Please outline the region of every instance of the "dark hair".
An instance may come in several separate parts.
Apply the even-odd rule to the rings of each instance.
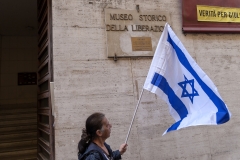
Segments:
[[[98,113],[94,113],[88,117],[85,124],[85,128],[82,129],[82,132],[81,139],[78,144],[79,155],[84,153],[86,149],[89,145],[92,140],[96,135],[96,131],[102,128],[102,121],[105,116],[103,113],[96,112]]]

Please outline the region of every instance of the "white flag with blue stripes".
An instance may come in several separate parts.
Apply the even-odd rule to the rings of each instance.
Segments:
[[[147,77],[143,88],[156,94],[164,100],[168,104],[170,113],[176,122],[169,129],[164,132],[164,134],[171,131],[176,130],[190,126],[203,125],[217,125],[229,121],[231,115],[226,105],[223,101],[218,92],[216,87],[210,79],[198,65],[190,55],[168,24],[166,24],[155,52]]]

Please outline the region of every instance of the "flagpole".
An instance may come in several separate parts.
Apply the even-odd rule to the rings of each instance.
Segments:
[[[128,140],[128,139],[132,126],[133,122],[135,118],[136,113],[139,106],[139,104],[141,100],[141,98],[144,90],[142,87],[142,90],[137,104],[135,109],[134,114],[132,118],[132,120],[129,128],[125,142],[126,145]]]

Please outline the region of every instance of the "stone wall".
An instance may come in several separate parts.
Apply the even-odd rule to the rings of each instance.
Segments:
[[[240,71],[240,58],[238,54],[240,50],[240,39],[238,34],[183,34],[181,28],[182,24],[181,19],[181,2],[173,0],[163,0],[161,1],[151,0],[53,0],[53,55],[55,91],[55,109],[56,113],[55,122],[55,148],[57,160],[64,159],[75,160],[77,156],[77,145],[87,116],[96,111],[104,112],[113,126],[111,136],[107,141],[111,146],[113,150],[119,149],[120,144],[124,143],[136,104],[148,71],[152,58],[125,58],[119,59],[115,62],[112,58],[107,58],[106,39],[104,17],[104,9],[107,8],[134,10],[138,4],[142,10],[158,10],[170,12],[173,29],[186,48],[199,65],[213,81],[217,87],[222,97],[232,113],[232,118],[228,123],[218,126],[206,126],[190,127],[177,131],[171,132],[164,136],[162,134],[174,121],[169,114],[167,105],[161,99],[150,93],[144,91],[141,103],[134,122],[128,142],[128,151],[123,155],[123,159],[132,160],[148,160],[152,159],[171,160],[233,160],[240,159],[238,152],[240,145],[240,141],[239,137],[240,129],[239,125],[240,121],[238,104],[240,103],[238,92],[240,89],[239,85]]]

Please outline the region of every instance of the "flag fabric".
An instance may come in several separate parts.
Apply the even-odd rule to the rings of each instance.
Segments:
[[[144,86],[144,89],[156,94],[168,104],[170,113],[176,122],[168,129],[164,133],[164,134],[171,131],[176,130],[190,126],[205,125],[218,125],[226,122],[230,120],[231,114],[222,99],[216,87],[210,79],[198,65],[190,55],[171,28],[169,24],[166,24],[157,46]]]

